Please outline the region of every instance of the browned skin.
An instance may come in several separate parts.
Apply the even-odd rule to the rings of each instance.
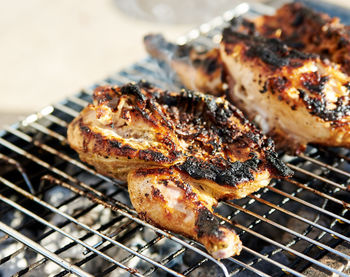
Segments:
[[[331,60],[336,63],[340,64],[343,72],[350,74],[350,31],[349,26],[344,26],[337,17],[333,18],[324,13],[317,12],[307,7],[300,3],[292,3],[285,5],[278,9],[275,15],[271,16],[263,16],[254,20],[256,32],[266,37],[274,38],[278,38],[287,43],[289,46],[308,53],[316,53]]]
[[[195,206],[186,198],[173,198],[172,203],[182,203],[195,218],[203,214],[198,211],[203,205],[211,214],[213,205],[220,199],[241,198],[267,185],[272,177],[286,177],[291,175],[291,171],[277,158],[272,141],[261,134],[244,118],[239,110],[223,99],[191,91],[172,92],[162,91],[143,82],[138,84],[128,84],[122,87],[100,87],[95,90],[93,104],[88,105],[68,126],[68,140],[72,148],[76,150],[82,160],[94,166],[99,172],[119,179],[128,180],[130,193],[135,209],[140,213],[144,212],[138,204],[142,199],[134,194],[144,192],[143,197],[150,193],[151,187],[146,188],[145,183],[147,178],[149,184],[165,193],[166,189],[159,178],[172,178],[174,185],[185,183],[193,190],[199,202]],[[238,253],[238,247],[221,243],[228,240],[222,237],[213,238],[213,234],[195,224],[179,232],[195,239],[199,239],[207,248],[217,258],[227,257]],[[170,230],[178,231],[176,218],[181,215],[174,213],[174,220],[166,224],[158,215],[166,212],[159,209],[157,214],[147,213],[145,217]],[[235,237],[233,230],[225,229],[225,237]],[[159,174],[154,168],[170,169]],[[202,203],[203,195],[207,195],[207,204]],[[141,168],[145,178],[141,178],[139,173]],[[192,234],[203,232],[200,237]],[[159,203],[153,203],[162,207]],[[237,242],[237,238],[231,242]]]
[[[218,60],[223,66],[221,74],[229,85],[229,99],[243,111],[250,120],[254,120],[264,132],[271,136],[276,140],[278,148],[292,152],[303,151],[308,143],[321,144],[319,145],[350,147],[350,95],[350,79],[348,74],[349,44],[349,28],[339,23],[338,19],[311,10],[298,3],[286,4],[273,16],[262,16],[252,21],[242,18],[236,18],[231,22],[231,26],[224,30]],[[200,76],[203,83],[208,82],[209,74],[202,75],[195,73],[201,70],[193,65],[191,56],[194,49],[187,51],[182,51],[182,58],[181,79],[186,86],[190,88],[195,76]],[[165,49],[166,41],[162,43],[154,43],[156,49]],[[167,62],[175,69],[176,58],[172,58],[173,63]],[[218,94],[214,87],[209,93]],[[160,56],[148,50],[155,58]],[[189,62],[185,62],[186,57]]]
[[[134,207],[144,219],[156,225],[190,237],[202,243],[206,248],[215,258],[220,259],[233,255],[238,255],[241,250],[242,244],[239,238],[231,228],[221,225],[213,212],[213,205],[216,206],[216,200],[211,195],[206,193],[196,181],[174,169],[164,168],[156,168],[152,169],[140,169],[130,172],[128,176],[128,187],[131,200]]]
[[[244,32],[236,32],[236,26],[224,29],[221,47],[221,57],[225,64],[230,81],[231,96],[233,101],[251,118],[258,117],[257,123],[266,131],[294,150],[304,148],[307,143],[312,143],[333,146],[350,147],[350,112],[349,91],[350,78],[340,70],[339,65],[321,59],[318,55],[303,53],[289,47],[277,39],[268,39],[258,36],[253,36]]]
[[[215,48],[209,49],[197,49],[192,46],[183,45],[183,46],[176,45],[165,40],[163,36],[158,34],[151,34],[144,37],[144,42],[147,52],[153,57],[168,64],[177,74],[180,80],[186,88],[207,93],[218,96],[224,94],[223,71],[223,65],[220,56],[219,49]]]

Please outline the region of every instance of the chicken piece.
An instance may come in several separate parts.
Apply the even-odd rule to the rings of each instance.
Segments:
[[[339,18],[331,18],[328,14],[317,12],[303,5],[302,3],[295,2],[283,5],[275,14],[276,15],[259,17],[254,20],[255,31],[264,37],[275,38],[279,38],[289,46],[304,52],[311,53],[316,53],[328,59],[333,62],[340,64],[342,71],[350,75],[350,27],[341,24]]]
[[[224,99],[192,91],[170,92],[158,89],[143,81],[138,84],[130,84],[120,87],[100,87],[95,90],[93,103],[88,105],[68,126],[68,141],[71,147],[77,151],[82,160],[94,166],[98,172],[123,180],[128,180],[130,195],[133,204],[140,215],[160,226],[196,239],[204,244],[208,251],[218,259],[239,253],[241,246],[238,238],[233,231],[218,224],[212,212],[212,207],[221,199],[241,198],[267,185],[272,177],[289,177],[293,172],[277,157],[272,140],[265,137],[245,119],[240,111]],[[186,225],[180,219],[186,219]]]
[[[173,166],[194,178],[200,180],[204,187],[212,193],[217,199],[236,198],[241,198],[267,185],[272,177],[290,176],[291,172],[277,157],[272,140],[265,137],[245,119],[240,111],[224,99],[196,92],[183,90],[179,92],[162,91],[142,82],[138,84],[128,84],[122,87],[100,87],[95,90],[93,104],[88,105],[70,124],[68,128],[68,140],[72,148],[78,152],[82,160],[96,167],[99,172],[125,181],[129,170],[140,168],[159,166],[168,167]]]
[[[213,207],[217,204],[216,200],[202,189],[200,184],[196,183],[196,180],[179,172],[178,170],[170,168],[152,168],[150,169],[139,169],[130,172],[128,176],[128,187],[131,201],[134,207],[141,217],[154,224],[172,231],[194,239],[203,244],[211,255],[217,259],[223,259],[240,253],[242,244],[238,236],[231,228],[221,225],[213,212]]]
[[[293,149],[303,149],[307,143],[313,143],[330,146],[337,146],[350,147],[350,106],[349,100],[350,78],[340,70],[340,67],[313,54],[306,54],[290,48],[277,39],[268,39],[236,31],[236,28],[229,27],[223,30],[223,37],[220,49],[222,59],[227,70],[231,96],[234,103],[248,115],[250,119],[255,118],[264,132],[275,135],[284,146]]]
[[[225,85],[222,78],[223,70],[223,65],[221,61],[218,47],[209,49],[196,49],[196,47],[185,45],[180,46],[166,41],[163,36],[158,34],[156,35],[151,34],[144,37],[144,42],[147,52],[153,57],[168,64],[176,73],[182,83],[186,88],[207,93],[218,96],[223,94],[225,89]]]
[[[349,100],[350,80],[347,74],[343,73],[338,65],[322,59],[318,56],[313,54],[304,54],[288,47],[276,39],[267,39],[257,36],[256,28],[252,21],[241,18],[232,21],[231,27],[225,29],[220,49],[220,63],[224,64],[224,74],[230,88],[230,98],[251,120],[255,120],[263,132],[275,138],[278,148],[292,151],[303,151],[308,143],[322,144],[328,146],[340,146],[349,147]],[[191,82],[192,74],[185,74],[199,69],[190,63],[184,64],[182,79],[185,85]],[[204,83],[207,77],[202,75]],[[191,60],[190,56],[186,57]]]

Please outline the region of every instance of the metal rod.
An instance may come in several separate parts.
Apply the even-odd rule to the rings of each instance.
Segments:
[[[340,252],[324,244],[314,240],[295,231],[271,220],[253,212],[249,210],[243,208],[238,205],[231,202],[225,201],[225,204],[234,208],[239,209],[245,213],[257,218],[275,227],[285,231],[306,241],[313,244],[325,249],[332,253],[333,253],[347,260],[350,260],[350,256]]]
[[[340,220],[345,223],[350,224],[350,220],[346,219],[346,218],[339,215],[333,213],[320,207],[314,205],[306,201],[299,198],[295,197],[272,186],[268,185],[267,188],[276,193],[282,195],[295,201],[311,208],[318,211],[328,215],[338,220]]]
[[[160,263],[163,265],[165,265],[173,259],[182,254],[182,253],[187,249],[183,247],[178,250],[177,250],[170,254],[166,257],[161,260]],[[144,271],[145,276],[149,276],[149,275],[154,272],[159,268],[154,267],[150,267],[145,273]]]
[[[31,123],[29,125],[42,132],[50,136],[55,138],[61,142],[67,142],[67,141],[66,137],[59,134],[39,124],[35,122]]]
[[[132,220],[128,220],[128,221],[123,224],[124,225],[118,226],[117,230],[113,231],[110,235],[109,233],[108,236],[110,238],[112,238],[120,234],[121,230],[122,231],[133,222]],[[95,243],[92,247],[96,249],[100,247],[105,241],[104,239],[101,239],[99,242]],[[87,249],[83,251],[83,255],[86,255],[91,252]]]
[[[30,194],[7,180],[0,176],[0,181],[9,187],[15,190],[21,194],[44,207],[78,225],[86,230],[95,234],[104,239],[142,259],[176,276],[183,276],[178,273],[143,255],[138,253],[130,248],[112,239],[100,232],[87,226],[86,224],[80,222],[71,216],[65,213],[51,205]],[[19,210],[24,212],[39,221],[42,220],[42,223],[54,229],[58,232],[64,235],[78,243],[82,245],[86,248],[95,253],[98,254],[106,259],[111,262],[130,272],[133,270],[116,261],[110,257],[90,246],[84,242],[68,234],[59,228],[55,226],[43,219],[26,210],[22,207],[18,205],[10,200],[6,199],[0,194],[0,199],[8,203],[12,206],[14,206]],[[134,272],[137,273],[137,271]]]
[[[244,250],[260,258],[261,259],[273,264],[278,267],[282,269],[285,272],[290,273],[296,276],[302,277],[306,276],[294,270],[289,267],[282,264],[274,260],[269,258],[264,255],[249,248],[243,245],[243,250]]]
[[[73,159],[70,157],[45,144],[38,141],[26,134],[20,131],[21,130],[14,129],[11,127],[6,127],[6,130],[11,133],[30,143],[32,143],[36,146],[39,147],[48,152],[59,157],[64,160],[100,178],[105,181],[118,184],[122,183],[120,182],[119,182],[99,173],[95,170],[92,168],[90,168],[84,164],[77,160]]]
[[[319,265],[323,265],[323,267],[330,270],[330,271],[334,271],[335,270],[331,268],[318,262],[317,261],[290,248],[284,246],[283,250],[284,249],[288,249],[288,251],[293,252],[293,251],[303,256],[303,257],[305,256],[307,260],[318,264]],[[118,211],[128,217],[133,217],[132,215],[125,213],[121,210],[118,208],[115,210]],[[106,205],[106,207],[110,207],[109,204],[105,203],[102,201],[98,203],[100,203],[104,205]],[[271,244],[276,244],[278,247],[280,244],[274,242]],[[98,200],[95,198],[91,198],[91,200],[96,201]],[[142,221],[137,218],[135,218],[135,221]],[[264,236],[265,240],[273,241],[265,237]],[[80,193],[84,194],[83,190],[82,192],[81,190]],[[166,235],[168,233],[162,233],[162,234]],[[148,225],[150,224],[146,224],[144,225]],[[152,227],[155,229],[158,229],[156,228]],[[210,255],[209,257],[212,259]],[[88,195],[85,196],[89,197]],[[69,188],[72,189],[72,188],[73,187]],[[156,231],[159,232],[159,230]]]
[[[63,120],[52,114],[47,114],[45,118],[52,122],[53,122],[62,127],[66,128],[68,124],[67,123],[67,122]]]
[[[119,238],[123,241],[131,237],[143,227],[137,224],[136,224],[129,230],[130,231],[125,233]],[[96,257],[98,257],[99,256],[94,253],[89,253],[91,254],[87,256],[83,259],[75,263],[75,265],[80,266],[82,266]],[[110,249],[114,246],[112,243],[108,243],[107,245],[101,248],[101,251],[104,252],[108,251]],[[65,276],[68,272],[64,271],[56,275],[54,276],[56,277],[61,277]],[[108,274],[103,274],[103,272],[99,272],[95,274],[97,275],[95,276],[105,276]],[[113,269],[119,268],[114,264],[110,266],[109,269]]]
[[[325,182],[338,188],[345,191],[348,191],[348,188],[345,186],[337,183],[333,181],[327,179],[321,176],[315,174],[306,170],[289,163],[287,163],[288,166],[295,171],[297,171],[309,176],[310,176],[319,180]]]
[[[120,216],[118,217],[112,218],[112,220],[107,223],[101,225],[98,229],[99,230],[103,230],[108,228],[123,218],[124,217]],[[44,258],[30,265],[25,269],[24,269],[20,271],[25,273],[30,271],[34,269],[44,263],[46,259]],[[77,245],[75,242],[71,242],[67,244],[66,244],[54,252],[55,254],[59,254]],[[97,206],[97,204],[93,204],[88,207],[78,212],[75,216],[79,218]],[[43,234],[39,236],[38,241],[39,241],[47,237],[54,232],[54,230],[50,230],[48,231],[47,231]],[[80,237],[79,239],[81,240],[85,240],[93,236],[95,234],[90,233],[86,233],[86,234]],[[57,225],[60,228],[62,228],[71,222],[67,220]],[[116,191],[112,193],[113,196],[116,192],[118,191]],[[65,201],[60,204],[61,205],[65,202]],[[76,195],[75,197],[80,197]]]
[[[0,230],[5,233],[7,234],[16,240],[22,243],[33,250],[38,253],[57,264],[58,265],[64,268],[70,272],[82,277],[92,277],[94,276],[84,271],[80,268],[67,262],[67,261],[57,255],[25,236],[0,221]]]
[[[301,221],[306,223],[319,229],[339,238],[340,238],[348,242],[350,242],[350,238],[347,237],[339,233],[328,228],[313,222],[307,219],[285,209],[280,207],[252,194],[253,195],[249,195],[249,197],[254,199],[261,203],[262,203],[282,212]]]
[[[67,98],[69,101],[74,103],[82,107],[85,107],[88,103],[89,105],[89,102],[84,100],[84,99],[79,98],[73,95],[74,96],[68,96]]]
[[[308,156],[302,153],[301,152],[298,156],[313,163],[321,166],[328,169],[346,176],[350,178],[350,173],[343,170],[339,169],[335,167],[322,162]]]
[[[313,188],[311,188],[305,184],[303,184],[297,181],[291,179],[287,179],[286,181],[295,185],[299,187],[309,191],[320,196],[329,200],[345,207],[345,208],[350,209],[350,204],[342,200],[336,198],[330,195],[319,191]]]
[[[246,227],[238,223],[232,223],[229,219],[222,216],[217,216],[226,222],[230,223],[228,224],[233,224],[237,227],[245,231],[246,232],[251,234],[272,244],[276,246],[280,249],[285,250],[288,252],[292,253],[297,256],[301,257],[312,263],[317,264],[321,264],[323,268],[325,268],[331,271],[335,270],[334,269],[326,265],[321,263],[314,259],[305,255],[304,254],[297,251],[287,245],[284,245],[273,240],[263,235],[259,234],[251,229],[251,227]]]
[[[80,113],[70,108],[59,103],[56,104],[52,106],[54,107],[54,108],[62,111],[69,115],[70,115],[75,118],[75,116],[76,118],[79,114]]]
[[[0,144],[1,144],[31,160],[49,170],[57,174],[74,183],[79,182],[81,186],[82,186],[87,189],[91,190],[98,195],[102,197],[106,196],[102,193],[89,186],[78,180],[73,177],[65,172],[56,168],[52,166],[46,162],[20,148],[17,146],[7,141],[0,137]],[[126,205],[122,204],[124,208],[129,209]]]
[[[290,247],[295,244],[301,239],[297,237],[294,237],[290,242],[285,244],[286,246]],[[260,219],[256,218],[254,222],[250,223],[248,227],[249,229],[253,229],[256,225],[262,222]],[[275,209],[270,209],[262,215],[264,216],[262,217],[266,217],[272,214],[276,211],[278,211]],[[284,250],[281,248],[277,248],[269,254],[266,254],[266,256],[274,255]],[[290,198],[285,198],[280,202],[279,206],[283,206],[284,205],[290,201]],[[307,235],[311,230],[311,226],[307,226],[309,227],[303,232],[303,235]],[[293,196],[302,190],[300,187],[299,189],[298,189],[292,193]],[[226,216],[229,221],[230,221],[235,213],[233,213],[233,215]],[[268,188],[265,188],[261,191],[265,194],[268,190]],[[255,199],[252,199],[248,201],[248,203],[252,202],[256,202]],[[246,208],[249,206],[245,204],[241,206],[243,207],[241,208]],[[251,262],[252,264],[259,261],[259,259],[256,260]],[[236,210],[237,213],[241,212],[240,210]],[[227,218],[222,218],[225,222]],[[319,214],[318,214],[316,218],[319,218]],[[286,270],[281,269],[284,271]]]
[[[151,247],[164,238],[164,236],[160,235],[157,234],[156,238],[147,243],[139,249],[138,248],[137,252],[141,253],[147,249]],[[121,262],[123,263],[127,262],[133,258],[135,256],[131,254],[130,254],[124,258]]]
[[[44,225],[54,230],[64,236],[79,244],[93,252],[97,254],[106,260],[117,265],[121,268],[137,276],[143,277],[142,276],[137,270],[133,269],[130,268],[118,262],[109,256],[95,249],[86,243],[66,232],[30,211],[11,200],[7,198],[0,194],[0,200],[22,212],[27,215],[33,218]],[[29,198],[31,198],[36,202],[38,202],[33,199],[39,199],[29,194]],[[25,195],[27,194],[23,189],[21,192],[24,196]],[[49,208],[49,204],[46,203],[45,207]],[[0,178],[3,183],[4,180],[1,176]],[[18,190],[18,191],[22,190],[14,185]],[[6,186],[8,182],[6,179]]]
[[[242,262],[235,258],[231,257],[230,260],[234,262],[242,267],[243,267],[255,273],[260,276],[265,276],[269,277],[270,275],[267,274],[243,262]]]
[[[339,275],[340,276],[348,277],[348,275],[336,269],[330,267],[314,259],[295,250],[291,248],[277,242],[258,233],[240,224],[236,223],[235,226],[263,240],[267,241],[267,242],[283,249],[284,250],[304,259],[321,267],[331,272],[333,272]]]
[[[19,162],[1,153],[0,154],[0,158],[9,164],[14,165],[19,172],[22,176],[22,177],[26,184],[29,190],[32,194],[35,192],[33,187],[28,176],[23,168]]]
[[[350,157],[347,156],[336,152],[330,149],[326,149],[323,147],[319,147],[319,151],[320,150],[326,153],[331,153],[340,158],[341,159],[343,159],[347,161],[348,162],[350,162]]]

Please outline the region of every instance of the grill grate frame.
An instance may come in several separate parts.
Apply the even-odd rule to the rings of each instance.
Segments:
[[[223,276],[253,273],[262,276],[279,276],[288,273],[301,277],[308,266],[314,265],[330,273],[346,276],[345,269],[335,268],[318,260],[329,252],[341,259],[350,259],[349,255],[335,249],[338,244],[349,245],[350,239],[349,195],[350,179],[350,151],[345,149],[309,147],[306,153],[295,157],[284,156],[291,168],[297,173],[291,181],[273,181],[268,187],[242,200],[227,201],[220,204],[219,209],[223,221],[234,220],[236,229],[244,244],[242,255],[221,261],[217,261],[207,254],[198,243],[159,229],[138,218],[127,197],[125,184],[99,174],[95,170],[80,162],[76,153],[67,146],[65,135],[67,125],[91,99],[92,91],[96,86],[106,84],[118,84],[145,79],[166,89],[172,76],[162,71],[156,61],[148,58],[58,103],[48,107],[7,128],[0,133],[0,159],[2,165],[0,181],[0,230],[4,233],[0,237],[0,248],[19,241],[23,246],[0,256],[0,269],[17,257],[39,253],[36,261],[21,268],[15,275],[33,274],[46,264],[53,262],[59,264],[56,276],[65,276],[70,273],[82,276],[90,276],[87,265],[96,260],[97,264],[105,260],[106,266],[97,274],[103,276],[121,269],[135,276],[155,276],[159,274],[175,276],[190,276],[202,267],[215,268]],[[251,5],[243,3],[232,10],[178,39],[179,44],[191,42],[206,45],[210,40],[218,41],[220,30],[225,22],[240,14],[251,16],[273,12],[273,8],[257,4]],[[98,226],[90,226],[82,219],[98,208],[110,211],[110,217]],[[44,198],[50,193],[54,193],[57,187],[66,189],[71,194],[54,205]],[[64,246],[53,248],[42,243],[51,236],[59,234],[67,241]],[[172,250],[162,254],[155,260],[149,250],[167,242]],[[73,261],[61,257],[68,249],[77,249],[85,256]],[[148,234],[149,239],[139,247],[130,246],[129,241],[141,234]],[[282,217],[287,217],[302,224],[299,231],[287,227],[287,221],[279,222]],[[11,213],[20,213],[25,220],[17,226],[7,220]],[[184,259],[186,255],[195,259],[184,268],[179,268],[177,259]],[[35,235],[27,235],[24,230],[33,225],[45,230]],[[64,228],[73,224],[80,229],[79,236],[67,233]],[[272,230],[287,237],[282,243],[266,233]],[[124,257],[118,261],[108,251],[113,250],[124,251]],[[68,208],[77,201],[85,201],[84,207],[75,211]],[[133,260],[144,260],[142,269],[133,267]],[[253,239],[267,246],[267,250],[249,243]],[[300,207],[309,213],[304,217],[293,211]],[[282,253],[293,261],[287,265],[280,257]],[[61,219],[58,223],[52,221],[57,216]],[[174,80],[175,87],[180,85]]]

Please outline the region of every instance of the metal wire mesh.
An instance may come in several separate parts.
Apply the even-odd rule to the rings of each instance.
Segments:
[[[279,276],[288,273],[303,277],[306,267],[315,266],[327,273],[333,273],[347,277],[346,267],[333,266],[319,259],[330,253],[345,264],[350,260],[349,252],[338,250],[338,245],[349,249],[350,235],[349,203],[350,151],[346,149],[309,147],[306,153],[296,157],[282,156],[296,173],[292,180],[281,181],[273,180],[268,187],[244,199],[220,203],[217,209],[222,220],[233,223],[244,244],[242,255],[219,261],[213,259],[198,243],[157,228],[138,218],[129,200],[125,184],[99,174],[92,168],[80,162],[76,153],[68,147],[66,139],[66,126],[91,99],[93,87],[103,84],[118,84],[145,79],[167,89],[172,78],[156,61],[148,58],[79,93],[26,118],[21,122],[5,129],[0,136],[0,249],[0,268],[9,268],[6,272],[19,276],[27,274],[34,276],[40,272],[62,276],[72,273],[81,276],[95,275],[99,276],[127,274],[138,276],[224,276]],[[186,36],[179,39],[180,43],[192,42],[205,44],[209,41],[215,41],[224,22],[236,15],[244,13],[249,15],[271,12],[268,7],[243,4],[237,8],[191,32]]]

